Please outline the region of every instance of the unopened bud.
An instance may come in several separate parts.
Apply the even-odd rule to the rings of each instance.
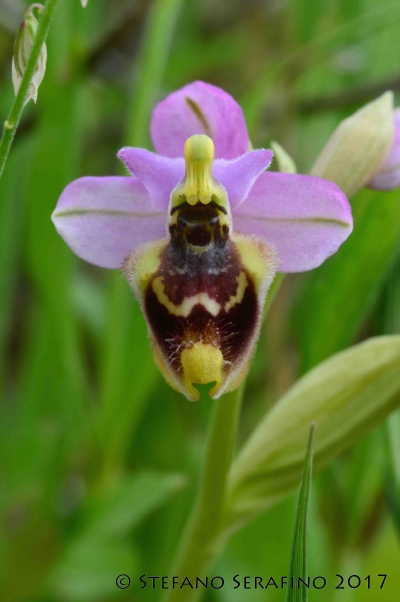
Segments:
[[[275,141],[271,141],[270,145],[274,153],[274,159],[276,160],[278,169],[280,172],[287,173],[297,173],[296,164],[292,158],[287,152],[279,143]]]
[[[374,101],[367,104],[339,124],[314,164],[310,173],[334,182],[350,197],[367,184],[379,170],[386,158],[392,145],[394,136],[393,107],[393,93],[388,91]]]
[[[386,159],[380,169],[368,184],[369,187],[375,189],[388,191],[400,187],[400,108],[396,108],[393,115],[394,119],[395,133],[392,146]]]
[[[15,94],[17,94],[20,87],[21,81],[27,65],[38,27],[38,22],[33,12],[35,8],[41,12],[44,8],[41,4],[35,3],[30,6],[25,14],[14,43],[14,51],[12,65],[12,77]],[[45,42],[42,46],[38,61],[32,78],[24,104],[25,104],[32,98],[36,103],[37,97],[38,89],[43,79],[46,67],[47,53]]]
[[[80,0],[81,3],[84,8],[87,6],[88,2],[88,0]]]

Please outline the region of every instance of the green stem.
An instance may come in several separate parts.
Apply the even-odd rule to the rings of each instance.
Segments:
[[[201,480],[196,502],[180,544],[177,559],[170,574],[178,576],[182,579],[187,576],[191,582],[195,582],[196,576],[205,579],[208,567],[218,554],[224,542],[221,537],[222,516],[225,499],[227,478],[230,470],[233,453],[235,445],[238,422],[245,384],[232,392],[225,395],[215,402],[207,441],[205,458]],[[201,589],[192,589],[184,588],[169,589],[163,602],[195,602],[201,596]],[[278,292],[285,275],[277,274],[268,294],[263,313],[264,320]]]
[[[205,459],[201,481],[196,503],[184,534],[173,573],[181,577],[187,576],[193,582],[196,576],[205,578],[205,573],[210,563],[219,551],[218,536],[225,495],[225,486],[232,459],[243,392],[243,386],[223,396],[215,402],[207,443]],[[200,589],[169,589],[164,602],[194,602],[200,594]]]
[[[16,96],[7,120],[5,121],[2,136],[0,142],[0,177],[1,177],[17,128],[23,112],[24,104],[32,78],[34,74],[41,50],[43,44],[47,37],[56,5],[59,0],[47,0],[41,16],[36,34],[26,68],[22,78],[20,87]]]

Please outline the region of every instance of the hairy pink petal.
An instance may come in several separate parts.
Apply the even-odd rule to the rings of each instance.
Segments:
[[[268,167],[273,157],[273,151],[261,149],[252,151],[232,161],[222,160],[216,160],[213,169],[213,173],[219,182],[226,188],[232,210],[239,205],[245,200],[255,181]]]
[[[161,238],[166,235],[165,213],[155,208],[152,204],[148,194],[142,183],[134,177],[85,177],[74,181],[65,188],[59,199],[55,210],[52,215],[52,219],[58,232],[74,252],[83,259],[97,266],[108,268],[120,268],[124,260],[133,248],[148,241]]]
[[[159,155],[142,148],[126,147],[120,150],[117,155],[125,164],[130,172],[140,180],[147,190],[154,205],[158,209],[166,211],[168,207],[170,196],[172,191],[183,177],[185,172],[184,162],[184,158],[177,158],[173,159]]]
[[[395,133],[392,146],[388,156],[379,171],[369,183],[368,186],[374,189],[387,191],[392,190],[400,186],[400,108],[397,108],[394,112]]]
[[[196,81],[167,96],[164,100],[157,104],[153,112],[151,124],[151,136],[156,152],[168,157],[182,157],[185,140],[191,136],[197,134],[208,134],[214,141],[216,158],[233,159],[243,154],[248,150],[249,144],[247,129],[242,109],[232,97],[220,88],[200,81]]]
[[[233,212],[233,226],[236,231],[259,236],[274,244],[277,249],[280,262],[279,272],[298,272],[310,270],[319,266],[328,257],[336,252],[352,231],[352,218],[350,205],[341,190],[333,183],[317,177],[268,172],[261,175],[252,188],[246,201]]]

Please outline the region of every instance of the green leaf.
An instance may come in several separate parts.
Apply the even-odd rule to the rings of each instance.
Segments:
[[[12,312],[15,302],[14,298],[17,275],[16,269],[23,232],[23,218],[26,196],[26,167],[31,158],[32,150],[32,141],[29,139],[22,144],[18,143],[14,146],[12,155],[9,157],[7,167],[0,181],[0,196],[1,200],[0,211],[0,359],[0,380],[3,381],[3,371],[5,367],[3,356],[6,351],[6,342],[12,319]]]
[[[302,65],[301,72],[308,75],[313,67],[314,76],[311,80],[311,89],[316,80],[316,67],[320,67],[324,60],[332,58],[336,52],[347,47],[349,43],[360,43],[364,44],[380,32],[384,30],[386,38],[391,32],[391,28],[397,28],[400,17],[400,8],[396,2],[390,2],[390,10],[386,3],[370,8],[365,8],[354,18],[346,20],[343,24],[334,26],[323,30],[306,44],[298,45],[291,51],[287,49],[280,60],[265,60],[252,86],[249,86],[240,103],[244,110],[248,129],[252,138],[259,128],[262,112],[277,92],[287,72],[293,65]],[[331,67],[328,63],[326,71],[331,83],[332,75]],[[297,10],[296,15],[307,20],[306,14],[301,10]],[[306,2],[308,8],[311,2]],[[373,47],[376,54],[376,46]],[[323,25],[321,20],[319,26]],[[314,26],[319,27],[315,22]]]
[[[143,471],[143,472],[125,479],[120,483],[118,488],[115,492],[88,509],[89,522],[87,528],[97,537],[105,537],[123,535],[136,526],[145,518],[169,500],[176,493],[184,487],[186,483],[185,475],[168,473],[164,474],[153,471]]]
[[[78,80],[68,86],[62,81],[48,92],[45,83],[41,92],[48,104],[39,124],[37,143],[31,164],[26,195],[29,200],[27,204],[27,215],[26,252],[28,273],[37,292],[36,305],[43,315],[37,318],[42,322],[48,321],[50,326],[48,344],[52,346],[52,362],[47,364],[43,363],[43,369],[51,376],[56,373],[63,394],[62,411],[63,432],[71,446],[79,445],[88,435],[91,423],[88,417],[87,394],[87,381],[83,369],[82,351],[79,344],[78,325],[70,303],[71,280],[74,270],[75,261],[72,254],[57,234],[50,218],[57,199],[64,186],[77,171],[76,162],[79,157],[79,147],[84,125],[84,118],[80,110],[83,92]],[[44,390],[39,393],[46,405],[54,407],[54,401],[45,382]],[[27,391],[25,398],[32,401],[36,393]]]
[[[296,310],[295,319],[300,326],[299,334],[302,362],[301,370],[306,371],[327,357],[352,343],[359,330],[379,291],[400,247],[400,225],[399,192],[384,194],[364,191],[358,195],[353,204],[354,224],[354,231],[338,252],[307,278],[303,293]]]
[[[310,430],[307,451],[304,466],[303,474],[298,503],[293,539],[291,558],[289,573],[289,585],[294,581],[295,587],[288,587],[287,602],[307,602],[308,598],[308,589],[303,585],[297,587],[299,577],[307,583],[307,522],[308,508],[311,490],[314,439],[315,423],[313,423]]]
[[[87,521],[83,528],[69,543],[56,566],[49,581],[49,587],[52,593],[63,599],[73,602],[88,602],[109,596],[119,594],[115,583],[116,577],[123,573],[133,576],[138,566],[135,549],[124,542],[124,537],[147,516],[169,500],[178,491],[185,485],[185,478],[179,474],[164,474],[151,471],[145,471],[122,481],[116,491],[105,498],[87,507]]]
[[[132,547],[117,541],[97,541],[89,538],[76,541],[67,551],[58,567],[51,577],[49,583],[50,592],[55,598],[71,602],[89,602],[107,598],[120,593],[116,585],[116,577],[121,574],[133,575],[137,572],[138,562],[136,553]]]
[[[393,410],[400,404],[400,336],[384,336],[371,339],[330,358],[301,378],[264,418],[244,446],[233,465],[229,481],[225,523],[226,532],[247,522],[277,502],[300,482],[303,462],[303,446],[311,422],[315,421],[319,425],[315,441],[315,469],[321,470],[343,451],[369,432]]]
[[[386,473],[385,477],[386,483],[386,492],[390,511],[397,530],[400,536],[400,413],[395,411],[385,425],[386,461]]]

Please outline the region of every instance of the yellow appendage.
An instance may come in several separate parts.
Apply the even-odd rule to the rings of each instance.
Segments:
[[[223,357],[221,351],[212,345],[201,343],[195,343],[192,347],[184,349],[181,354],[181,363],[183,371],[183,377],[184,385],[194,400],[198,400],[200,396],[199,392],[192,384],[208,384],[216,381],[216,385],[208,392],[211,397],[217,393],[222,381],[222,371]]]
[[[192,136],[186,140],[184,149],[185,167],[185,178],[173,191],[171,197],[171,208],[181,205],[184,199],[190,205],[195,205],[199,202],[206,205],[213,200],[220,206],[229,209],[229,203],[225,188],[212,176],[212,168],[214,157],[214,144],[211,138],[202,134],[198,134]]]

